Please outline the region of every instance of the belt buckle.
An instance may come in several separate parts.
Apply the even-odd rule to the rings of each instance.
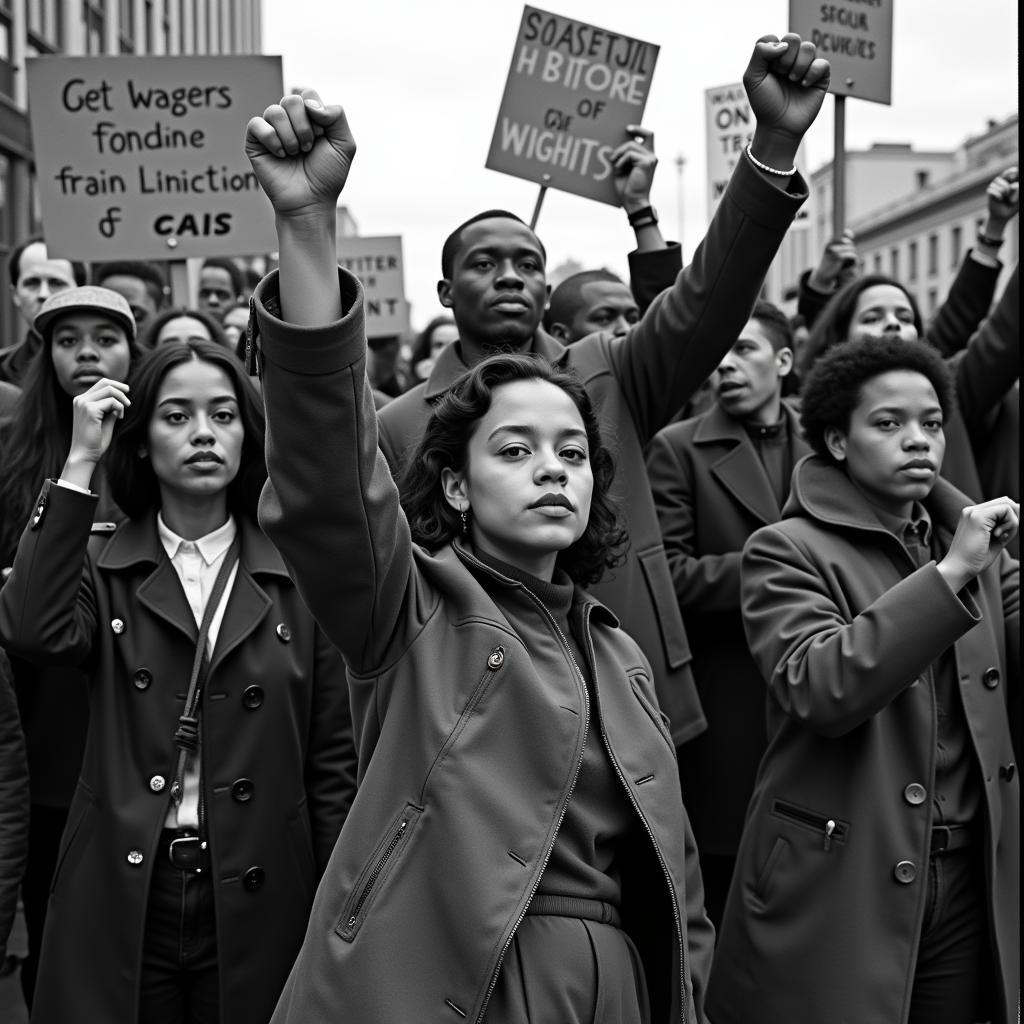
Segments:
[[[176,869],[201,873],[206,857],[207,844],[197,836],[176,837],[169,845],[168,852],[169,860]]]
[[[945,852],[949,848],[952,838],[952,832],[949,826],[945,825],[933,826],[932,831],[930,852],[933,854]]]

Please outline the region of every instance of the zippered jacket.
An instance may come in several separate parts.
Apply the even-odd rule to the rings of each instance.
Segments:
[[[359,764],[358,792],[320,886],[304,942],[274,1016],[275,1024],[338,1019],[389,1024],[481,1020],[506,949],[539,884],[580,765],[589,717],[642,824],[624,871],[622,917],[643,958],[656,1021],[699,1022],[713,935],[703,912],[696,852],[681,801],[673,742],[656,702],[649,666],[639,649],[601,604],[577,588],[572,613],[585,623],[581,639],[595,687],[592,701],[575,673],[542,678],[494,595],[506,581],[457,545],[429,553],[413,543],[387,463],[379,451],[376,418],[366,378],[363,297],[357,279],[339,270],[344,318],[326,328],[293,328],[277,318],[276,274],[261,282],[254,301],[262,357],[270,479],[261,500],[260,523],[285,557],[307,606],[346,659]]]

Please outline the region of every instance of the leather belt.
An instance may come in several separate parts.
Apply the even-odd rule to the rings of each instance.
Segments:
[[[973,825],[963,824],[959,825],[949,825],[933,826],[931,833],[930,855],[939,855],[973,847],[977,841],[978,835],[977,831]]]
[[[165,851],[171,864],[179,870],[198,874],[209,869],[210,863],[208,843],[190,830],[182,830],[164,829],[161,834],[161,853]]]

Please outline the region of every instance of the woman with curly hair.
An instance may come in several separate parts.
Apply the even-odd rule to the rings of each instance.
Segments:
[[[274,1016],[277,1023],[337,1019],[393,1024],[415,1021],[699,1023],[713,934],[704,912],[696,849],[683,806],[672,738],[656,700],[649,663],[612,614],[584,589],[619,562],[626,537],[610,497],[613,470],[588,393],[576,375],[524,354],[493,355],[466,372],[436,404],[399,492],[378,445],[377,419],[368,382],[363,297],[358,281],[338,266],[319,217],[304,228],[281,216],[281,270],[260,283],[254,301],[268,420],[268,486],[261,501],[261,523],[292,569],[304,600],[346,660],[359,762],[358,791],[318,893],[304,942]],[[271,158],[255,161],[273,198],[278,174],[291,175]],[[339,133],[344,115],[319,110]]]

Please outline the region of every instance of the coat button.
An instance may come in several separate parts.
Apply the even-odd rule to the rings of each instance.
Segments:
[[[279,623],[276,628],[276,635],[282,643],[286,643],[290,642],[292,634],[289,626],[284,623]]]
[[[499,669],[502,665],[504,660],[504,653],[503,648],[499,647],[493,650],[487,660],[487,664],[490,669],[495,670]]]
[[[156,774],[149,781],[149,787],[153,793],[159,793],[163,791],[166,784],[166,780],[162,775]]]
[[[255,710],[261,707],[264,701],[264,689],[258,685],[250,685],[243,691],[242,698],[243,706],[248,710]]]
[[[254,783],[249,778],[240,778],[233,783],[231,791],[233,799],[237,802],[244,803],[252,799],[254,792]]]
[[[152,674],[147,668],[140,668],[134,674],[132,680],[134,687],[141,691],[146,690],[152,682]]]
[[[261,888],[265,879],[265,870],[258,866],[250,867],[244,874],[242,880],[244,889],[250,892],[254,892]]]
[[[904,797],[907,803],[913,805],[920,805],[926,800],[926,788],[921,783],[909,783],[904,790]]]
[[[904,860],[897,863],[894,869],[894,876],[897,881],[902,884],[911,884],[916,878],[917,871],[916,866],[913,862]]]
[[[1000,767],[999,772],[1000,776],[1003,780],[1008,782],[1012,780],[1016,771],[1015,763],[1012,762]]]
[[[990,689],[996,688],[999,684],[1000,680],[1000,672],[998,668],[994,667],[989,667],[984,672],[982,676],[982,681],[985,686]]]
[[[142,864],[144,859],[143,853],[137,849],[133,849],[128,852],[126,859],[131,866],[138,866]]]
[[[115,635],[120,635],[124,633],[126,629],[126,623],[120,618],[115,618],[111,620],[110,627]]]

